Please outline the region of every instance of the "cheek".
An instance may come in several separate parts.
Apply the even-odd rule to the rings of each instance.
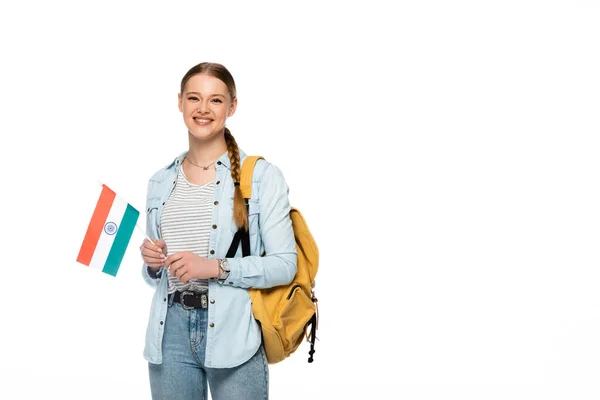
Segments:
[[[215,112],[215,113],[217,120],[224,121],[227,117],[227,113],[222,110]]]

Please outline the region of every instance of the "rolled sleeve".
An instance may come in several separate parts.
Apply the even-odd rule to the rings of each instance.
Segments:
[[[267,288],[291,283],[296,273],[297,267],[297,256],[296,245],[290,213],[291,208],[288,196],[289,188],[280,170],[274,164],[269,164],[258,185],[259,197],[259,229],[266,256],[253,255],[242,258],[229,258],[230,273],[224,284],[246,288]]]
[[[160,267],[158,271],[154,272],[151,268],[144,263],[142,267],[142,274],[145,281],[152,287],[156,287],[157,283],[160,279],[162,274],[163,267]]]

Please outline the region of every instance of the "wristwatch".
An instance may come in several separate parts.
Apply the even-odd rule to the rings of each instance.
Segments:
[[[219,267],[220,271],[221,269],[221,273],[218,277],[217,280],[219,283],[223,283],[228,277],[230,273],[230,267],[227,259],[218,259]]]

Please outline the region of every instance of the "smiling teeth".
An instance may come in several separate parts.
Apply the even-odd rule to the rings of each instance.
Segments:
[[[207,123],[211,121],[207,119],[201,119],[195,118],[196,120],[197,121],[201,123]]]

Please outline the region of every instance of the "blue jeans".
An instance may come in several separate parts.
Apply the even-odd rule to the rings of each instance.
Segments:
[[[210,389],[212,400],[258,400],[268,399],[268,366],[263,346],[261,346],[255,355],[243,364],[233,368],[207,368],[203,365],[205,352],[208,311],[202,308],[187,310],[177,303],[173,303],[168,306],[162,349],[163,360],[161,364],[155,364],[149,363],[149,374],[151,390],[153,400],[207,400],[207,389]]]

